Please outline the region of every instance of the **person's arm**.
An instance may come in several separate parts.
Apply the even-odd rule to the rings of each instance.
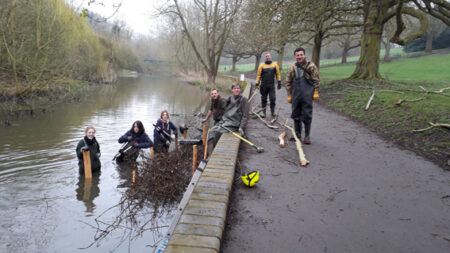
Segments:
[[[291,94],[291,89],[293,78],[295,74],[296,73],[292,73],[295,72],[295,66],[291,66],[289,69],[287,74],[286,75],[286,81],[285,86],[288,96],[292,95]]]
[[[310,81],[311,79],[314,85],[314,89],[317,90],[319,89],[320,83],[319,72],[317,66],[313,63],[311,62],[308,67],[308,72],[306,72],[310,74]]]
[[[261,80],[261,75],[263,67],[262,64],[258,67],[257,77],[256,78],[256,82],[255,80],[256,85],[260,85],[259,84]]]
[[[212,114],[212,110],[210,109],[207,114],[205,120],[206,121],[210,118]]]
[[[153,146],[153,144],[148,135],[144,133],[143,133],[140,139],[140,142],[139,142],[133,146],[140,148],[148,148]]]
[[[276,75],[278,83],[279,82],[281,82],[281,76],[278,64],[275,63]]]
[[[81,150],[81,148],[85,146],[84,142],[82,139],[77,145],[76,150],[76,154],[79,159],[82,159],[83,157]]]
[[[100,146],[98,142],[99,141],[96,141],[97,145],[97,151],[96,149],[97,154],[97,158],[100,158],[101,155]]]
[[[128,141],[129,132],[128,130],[125,134],[120,137],[118,141],[119,143],[123,143]]]
[[[177,128],[170,120],[169,122],[169,128],[173,130],[173,133],[176,137],[178,135]]]

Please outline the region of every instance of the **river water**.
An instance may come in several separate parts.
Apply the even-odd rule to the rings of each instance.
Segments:
[[[148,231],[130,243],[126,242],[116,248],[126,230],[119,230],[87,249],[79,249],[87,246],[93,242],[96,231],[91,225],[96,225],[95,218],[118,203],[124,191],[123,184],[130,177],[121,172],[112,159],[120,147],[116,140],[129,129],[135,120],[141,120],[149,135],[153,140],[153,126],[163,109],[167,109],[170,113],[174,113],[171,119],[177,126],[185,121],[187,116],[207,110],[208,93],[195,87],[180,83],[173,79],[144,76],[137,78],[121,78],[118,85],[98,86],[85,102],[61,104],[44,114],[31,118],[24,118],[10,127],[0,129],[0,252],[107,252],[114,249],[118,252],[153,252],[149,246],[158,241],[160,234]],[[78,142],[84,135],[84,130],[87,125],[94,125],[97,131],[96,138],[100,144],[102,168],[101,175],[93,178],[92,185],[85,185],[83,178],[79,176],[75,148]],[[107,212],[102,218],[106,222],[111,221],[119,211],[114,209]],[[169,225],[174,212],[159,219],[159,226]],[[166,227],[158,232],[163,233]]]

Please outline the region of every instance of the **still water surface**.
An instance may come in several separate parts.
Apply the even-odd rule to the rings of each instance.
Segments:
[[[117,142],[118,137],[129,129],[135,120],[141,120],[150,136],[153,140],[153,126],[163,109],[182,115],[189,115],[205,111],[209,94],[195,87],[179,83],[172,79],[145,76],[137,78],[122,78],[118,85],[98,87],[89,97],[87,102],[65,104],[59,105],[50,112],[31,118],[22,119],[11,127],[0,129],[0,252],[108,252],[116,247],[124,231],[118,231],[107,238],[87,249],[80,249],[92,243],[96,230],[87,224],[95,225],[95,218],[109,208],[117,204],[125,190],[122,186],[129,176],[120,171],[116,164],[111,161],[120,146]],[[100,144],[102,168],[100,176],[93,179],[92,186],[85,186],[83,178],[79,178],[75,148],[77,143],[84,135],[84,128],[88,125],[96,126],[96,138]],[[115,252],[152,252],[153,248],[147,247],[159,240],[158,234],[148,232],[130,244],[124,243]],[[168,225],[174,213],[170,213],[158,221],[159,225]],[[171,119],[177,126],[187,120],[182,116],[172,116]],[[118,211],[113,209],[102,218],[107,221],[114,218]]]

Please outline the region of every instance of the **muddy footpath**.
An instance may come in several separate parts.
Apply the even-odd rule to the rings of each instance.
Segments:
[[[298,155],[294,142],[288,140],[286,148],[280,148],[277,137],[284,129],[273,130],[268,128],[258,119],[250,119],[245,133],[251,141],[264,147],[266,152],[259,154],[247,144],[241,143],[235,181],[230,201],[221,252],[419,252],[450,252],[450,173],[410,151],[402,150],[362,126],[315,103],[311,135],[312,145],[303,145],[306,156],[310,163],[307,167],[300,167]],[[290,117],[291,107],[286,101],[286,90],[277,90],[277,110],[279,114],[278,122],[282,123]],[[260,180],[255,188],[245,188],[239,177],[240,170],[247,172],[260,169]],[[259,93],[252,102],[253,108],[260,104]]]

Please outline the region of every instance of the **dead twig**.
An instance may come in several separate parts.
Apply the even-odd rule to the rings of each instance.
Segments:
[[[365,108],[366,112],[369,108],[371,103],[374,98],[375,94],[375,90],[372,90],[372,94],[368,101],[366,106]]]
[[[301,141],[298,138],[295,133],[295,130],[291,127],[286,124],[285,123],[285,127],[291,130],[292,134],[295,139],[297,149],[299,154],[300,164],[301,166],[305,166],[309,164],[309,161],[307,160],[303,150],[302,147]]]
[[[432,126],[425,128],[416,130],[412,130],[413,133],[417,133],[426,131],[433,128],[439,127],[448,128],[450,129],[450,124],[440,123],[434,123],[430,122],[428,123]]]
[[[268,127],[272,129],[279,129],[279,127],[275,126],[270,124],[266,121],[256,112],[255,113],[252,107],[251,113],[255,115]]]
[[[431,93],[434,94],[440,94],[445,96],[449,96],[446,94],[444,94],[444,91],[450,89],[450,87],[443,88],[438,91],[429,91],[422,86],[419,86],[419,88],[420,88],[427,94]]]
[[[427,98],[426,96],[423,97],[415,99],[401,99],[393,103],[396,105],[400,105],[404,102],[415,102],[423,100]]]

